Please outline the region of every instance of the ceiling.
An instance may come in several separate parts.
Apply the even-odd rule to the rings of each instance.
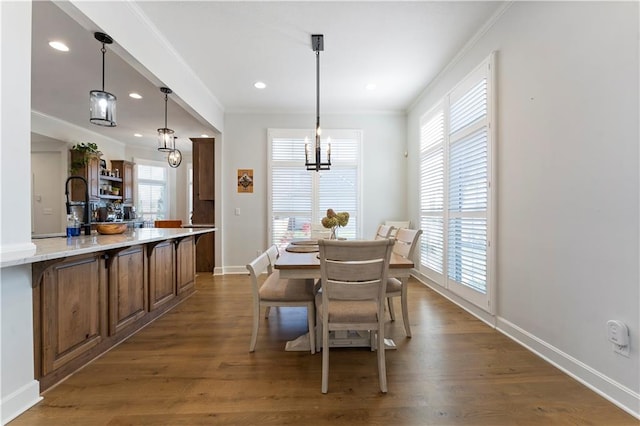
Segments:
[[[160,34],[216,98],[226,113],[309,113],[312,118],[315,111],[315,56],[311,46],[310,34],[324,34],[324,50],[320,55],[320,113],[359,113],[404,112],[437,75],[496,12],[502,2],[468,1],[347,2],[337,1],[278,2],[208,1],[131,1],[135,8]],[[136,71],[141,65],[125,55],[118,56],[117,41],[106,52],[105,90],[117,95],[117,128],[104,128],[88,122],[88,91],[101,88],[101,43],[94,39],[92,32],[76,22],[51,1],[33,2],[32,68],[32,108],[38,112],[96,132],[127,144],[154,147],[156,129],[164,126],[164,96],[158,88],[163,84],[148,79]],[[214,133],[214,127],[195,114],[182,108],[178,92],[168,96],[168,127],[176,131],[179,149],[190,151],[189,138]],[[59,52],[47,46],[50,40],[62,40],[70,47],[70,52]],[[144,98],[136,101],[127,95],[134,90]],[[268,86],[260,91],[252,85],[262,80]],[[376,90],[367,90],[365,86],[370,83],[376,84]],[[133,137],[138,132],[144,137]]]

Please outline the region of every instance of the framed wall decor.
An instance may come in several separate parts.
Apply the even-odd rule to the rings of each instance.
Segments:
[[[253,169],[238,169],[237,174],[237,183],[238,193],[253,193],[254,180],[253,173]]]

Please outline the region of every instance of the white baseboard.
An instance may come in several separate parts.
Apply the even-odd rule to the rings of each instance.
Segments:
[[[535,336],[499,316],[493,316],[460,298],[446,289],[432,282],[422,274],[413,271],[416,279],[487,324],[548,362],[636,418],[640,419],[640,394],[611,379],[610,378]]]
[[[553,365],[636,418],[640,419],[640,394],[635,392],[567,354],[515,325],[498,316],[496,329]]]
[[[246,266],[227,266],[222,268],[223,269],[222,274],[243,274],[248,276],[249,275],[249,271],[247,270]]]
[[[40,395],[39,390],[39,382],[36,380],[32,380],[24,386],[3,398],[0,404],[0,412],[2,425],[5,425],[18,416],[43,399]]]

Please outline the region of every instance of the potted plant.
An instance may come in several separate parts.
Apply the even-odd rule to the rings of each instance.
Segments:
[[[72,175],[76,174],[79,169],[86,166],[88,164],[90,157],[95,156],[101,156],[102,152],[98,148],[97,144],[88,142],[90,143],[81,143],[74,145],[71,149],[71,153],[70,174]]]

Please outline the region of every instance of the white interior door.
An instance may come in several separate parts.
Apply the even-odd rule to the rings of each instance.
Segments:
[[[63,220],[66,216],[64,200],[64,186],[62,174],[63,166],[60,152],[32,152],[31,157],[32,185],[32,235],[45,235],[64,232]]]

